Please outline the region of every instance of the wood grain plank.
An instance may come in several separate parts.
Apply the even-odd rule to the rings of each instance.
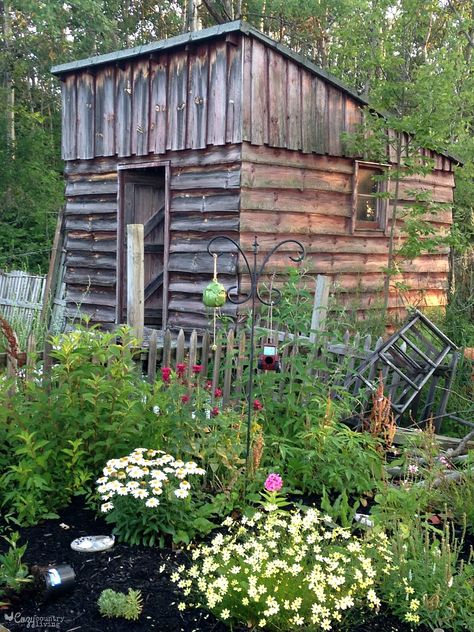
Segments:
[[[320,191],[313,189],[307,189],[303,191],[295,189],[242,189],[240,204],[242,210],[264,210],[278,212],[297,211],[303,213],[316,212],[320,214],[337,215],[350,217],[352,213],[352,199],[350,194],[328,191]]]
[[[172,190],[195,189],[224,189],[239,188],[240,184],[240,170],[239,165],[223,168],[209,168],[204,170],[200,168],[172,169],[170,188]]]
[[[192,195],[188,194],[180,195],[173,194],[171,200],[170,208],[172,213],[187,213],[191,212],[212,213],[217,212],[238,213],[240,197],[238,193],[203,193],[205,194]]]
[[[227,64],[227,99],[226,130],[226,143],[239,143],[242,139],[242,118],[243,114],[242,89],[242,54],[243,50],[242,46],[242,37],[240,37],[237,45],[228,47],[227,53],[228,57]]]
[[[78,157],[77,152],[76,138],[77,130],[77,102],[76,79],[76,75],[69,75],[63,82],[61,87],[62,93],[62,158],[65,160],[73,160]]]
[[[253,98],[252,61],[252,40],[247,37],[242,37],[243,57],[242,88],[242,140],[252,142],[252,137]]]
[[[149,71],[149,63],[147,59],[142,61],[136,61],[134,67],[132,95],[132,116],[131,139],[131,153],[135,155],[146,155],[148,151],[149,119],[150,96]]]
[[[302,89],[301,104],[302,150],[305,154],[313,152],[317,144],[316,135],[318,127],[316,119],[317,118],[316,101],[316,94],[315,90],[316,84],[312,75],[308,70],[301,69],[301,91]]]
[[[343,173],[319,171],[281,166],[275,166],[263,164],[247,163],[242,163],[241,185],[248,188],[297,189],[301,190],[310,189],[325,191],[334,191],[349,194],[352,190],[352,178],[350,174]]]
[[[131,155],[131,139],[132,117],[132,83],[133,79],[132,72],[132,65],[128,62],[124,68],[116,68],[116,90],[115,97],[116,109],[115,128],[116,150],[119,157],[126,157]]]
[[[269,126],[268,141],[270,146],[279,147],[286,147],[287,134],[287,61],[281,54],[268,48],[267,52],[268,62],[269,116]]]
[[[205,218],[189,214],[184,218],[180,216],[171,218],[170,227],[171,231],[186,231],[200,233],[215,233],[239,232],[239,220],[238,216],[232,217],[222,217],[214,215],[209,218]]]
[[[84,72],[77,76],[77,157],[80,159],[89,159],[94,157],[94,138],[95,134],[94,127],[94,109],[95,105],[94,94],[94,76],[86,72]]]
[[[319,153],[331,153],[329,149],[329,118],[328,95],[328,86],[324,81],[315,77],[313,80],[315,92],[315,125],[316,129],[315,134],[315,144],[313,150]]]
[[[150,60],[150,114],[149,153],[161,154],[166,152],[167,142],[167,120],[168,98],[168,56],[164,54],[157,60]]]
[[[342,155],[342,146],[341,135],[344,130],[345,118],[345,104],[344,95],[338,88],[328,85],[327,88],[328,128],[329,140],[328,149],[328,153],[334,156]]]
[[[293,212],[279,213],[263,211],[241,211],[240,218],[240,233],[248,232],[256,234],[273,233],[278,235],[283,234],[301,235],[301,236],[318,234],[345,235],[348,231],[348,219],[344,217],[321,215],[317,213],[303,213]]]
[[[169,67],[168,96],[168,128],[167,149],[176,150],[185,148],[186,142],[186,109],[188,106],[187,92],[188,78],[188,53],[185,51],[179,51],[170,56]]]
[[[287,89],[287,137],[286,148],[293,150],[297,150],[302,149],[302,138],[301,134],[302,130],[302,107],[300,67],[296,64],[289,61],[287,63],[288,74]]]
[[[189,56],[189,89],[188,93],[189,103],[187,110],[187,134],[186,147],[194,149],[202,148],[206,148],[207,130],[208,88],[209,58],[209,51],[207,45],[201,45]]]
[[[268,137],[268,94],[265,83],[266,73],[266,54],[264,45],[259,42],[255,39],[251,39],[251,44],[252,48],[251,67],[251,143],[259,145],[263,145],[266,137]]]
[[[211,45],[209,55],[209,94],[208,113],[207,136],[207,144],[222,145],[226,143],[226,116],[227,94],[227,42],[217,41]]]

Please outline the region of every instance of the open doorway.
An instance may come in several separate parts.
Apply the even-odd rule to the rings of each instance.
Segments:
[[[126,308],[127,304],[126,235],[127,224],[144,224],[144,267],[145,327],[161,329],[166,327],[167,313],[167,293],[168,283],[167,266],[169,242],[168,164],[157,166],[148,164],[142,165],[119,165],[119,204],[117,288],[117,320],[121,323],[127,322]]]

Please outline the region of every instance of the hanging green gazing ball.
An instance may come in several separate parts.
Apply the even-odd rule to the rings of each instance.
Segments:
[[[224,286],[216,280],[212,280],[209,284],[204,290],[203,295],[203,301],[204,305],[208,307],[215,308],[220,307],[224,305],[226,301],[226,291]]]

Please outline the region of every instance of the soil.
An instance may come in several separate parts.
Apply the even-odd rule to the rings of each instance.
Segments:
[[[102,535],[110,533],[110,527],[99,517],[84,507],[80,500],[76,500],[73,504],[62,512],[59,519],[45,521],[34,527],[21,529],[21,543],[28,542],[24,560],[30,567],[34,565],[43,566],[63,564],[69,564],[74,568],[76,579],[73,590],[50,600],[39,597],[37,592],[22,593],[21,598],[9,608],[0,610],[0,632],[21,632],[32,629],[55,632],[153,632],[224,632],[228,629],[210,614],[200,610],[177,611],[177,603],[182,599],[169,578],[175,568],[185,560],[185,553],[168,549],[133,547],[118,543],[109,551],[98,553],[75,552],[69,547],[73,539],[87,535]],[[97,600],[102,590],[109,588],[126,593],[129,587],[141,590],[144,605],[142,615],[137,622],[103,618],[98,611]],[[383,613],[358,627],[351,632],[409,632],[410,628]]]

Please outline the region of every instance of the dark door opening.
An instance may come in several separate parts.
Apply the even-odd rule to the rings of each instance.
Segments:
[[[120,215],[121,219],[119,234],[118,315],[120,322],[126,322],[127,288],[126,253],[126,228],[128,224],[144,224],[144,272],[145,326],[159,329],[165,327],[166,315],[166,291],[167,287],[166,262],[168,239],[168,226],[166,180],[166,167],[143,167],[141,168],[121,168],[120,173]]]

